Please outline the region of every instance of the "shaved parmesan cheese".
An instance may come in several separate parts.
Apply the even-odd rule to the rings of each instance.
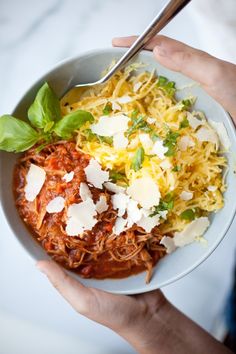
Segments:
[[[157,140],[154,144],[152,150],[151,149],[151,154],[155,154],[162,160],[166,158],[165,154],[168,150],[168,148],[163,145],[163,141],[161,140]]]
[[[114,193],[121,193],[125,191],[125,188],[117,185],[117,184],[110,182],[105,182],[104,185],[107,190]]]
[[[187,136],[183,136],[179,139],[178,144],[178,146],[181,151],[186,151],[188,147],[192,147],[196,145],[195,144],[192,138]]]
[[[92,198],[92,194],[87,184],[83,182],[81,182],[79,188],[80,198],[81,196],[82,201],[86,201],[88,198]]]
[[[198,140],[202,142],[211,142],[216,145],[217,150],[218,148],[219,142],[218,137],[214,130],[206,128],[207,127],[201,127],[195,134]]]
[[[126,209],[128,205],[129,200],[129,196],[123,193],[119,193],[111,196],[111,199],[113,206],[114,209],[118,209],[118,216],[120,217],[124,215],[126,211]]]
[[[44,169],[36,165],[31,163],[30,167],[26,176],[26,183],[24,191],[25,191],[25,197],[27,201],[33,201],[40,192],[41,188],[42,188],[46,178],[46,173]]]
[[[125,136],[123,132],[122,132],[115,134],[113,137],[113,145],[115,149],[125,149],[127,146],[129,142],[127,138]]]
[[[118,97],[116,100],[116,101],[121,104],[125,104],[131,102],[131,97],[129,95],[125,95],[121,97]]]
[[[148,209],[152,207],[152,206],[159,205],[160,197],[159,187],[151,177],[143,177],[135,180],[132,183],[127,189],[127,193],[131,196],[131,198],[138,202],[142,207]]]
[[[156,226],[160,224],[159,219],[160,219],[159,215],[156,215],[152,217],[146,216],[148,217],[143,216],[137,223],[137,225],[141,227],[147,232],[151,232],[152,229]]]
[[[151,117],[149,117],[145,120],[150,124],[154,124],[156,121],[156,119]]]
[[[117,218],[113,227],[113,230],[112,230],[115,235],[120,235],[120,233],[122,233],[126,228],[127,220],[121,217],[117,217]]]
[[[217,190],[217,186],[216,186],[211,185],[207,187],[208,190],[212,192],[215,192]]]
[[[98,121],[98,122],[91,125],[90,127],[93,133],[97,134],[101,136],[106,136],[110,137],[118,133],[125,132],[128,128],[128,123],[130,120],[130,118],[122,114],[118,115],[110,116],[101,116]]]
[[[102,170],[100,165],[95,159],[91,159],[88,165],[84,170],[86,175],[87,181],[92,184],[96,187],[102,189],[103,185],[103,183],[109,180],[109,172],[105,171]]]
[[[46,207],[46,211],[49,213],[56,213],[60,212],[64,209],[65,203],[65,199],[63,197],[59,196],[57,197],[56,197],[49,202]]]
[[[145,151],[145,153],[149,153],[150,150],[153,146],[153,142],[150,137],[149,134],[148,134],[142,133],[144,134],[139,134],[139,139]]]
[[[164,170],[166,170],[173,167],[172,166],[172,165],[168,159],[167,158],[160,163],[160,167]]]
[[[189,112],[187,112],[187,119],[189,123],[189,124],[194,130],[200,126],[204,124],[204,121],[201,120],[195,117]]]
[[[137,92],[142,85],[142,83],[140,82],[136,82],[133,87],[133,91],[136,92]]]
[[[112,102],[112,110],[114,111],[119,110],[120,111],[121,110],[121,106],[114,100]]]
[[[212,128],[217,132],[220,142],[222,148],[226,151],[228,151],[231,145],[231,143],[228,136],[227,131],[223,123],[221,122],[216,122],[212,120],[209,119],[208,121]]]
[[[142,218],[142,210],[138,208],[138,203],[135,201],[131,199],[130,199],[127,206],[127,211],[128,227],[130,227],[135,223]]]
[[[174,237],[174,242],[177,247],[182,247],[193,242],[198,236],[202,236],[208,227],[210,223],[207,217],[201,217],[199,218],[194,220],[186,226],[184,230],[180,232],[175,232]]]
[[[86,230],[92,230],[93,226],[97,223],[97,219],[95,217],[97,213],[96,211],[96,207],[92,199],[91,200],[90,198],[85,201],[77,204],[76,203],[69,206],[68,209],[67,215],[68,219],[67,221],[66,232],[68,236],[76,236],[82,233]]]
[[[173,252],[176,248],[173,238],[172,238],[168,236],[163,236],[163,237],[160,242],[160,244],[164,245],[166,249],[167,254],[169,254]]]
[[[67,222],[66,228],[65,230],[67,235],[70,236],[77,236],[81,234],[83,234],[84,230],[83,225],[75,218],[69,218]]]
[[[101,213],[105,211],[109,208],[109,205],[107,203],[106,197],[105,195],[101,195],[97,203],[96,204],[96,211],[99,213]]]
[[[167,219],[168,210],[162,210],[164,211],[159,211],[158,214],[159,214],[161,218],[166,219]]]
[[[62,177],[62,181],[63,180],[68,183],[68,182],[72,181],[72,180],[74,176],[74,171],[69,172],[71,173],[67,173]]]
[[[182,191],[180,195],[180,199],[187,201],[192,199],[193,198],[193,194],[192,192]]]

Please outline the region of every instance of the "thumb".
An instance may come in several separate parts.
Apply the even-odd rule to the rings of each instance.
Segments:
[[[188,46],[182,43],[163,36],[158,37],[153,50],[154,55],[157,60],[166,67],[174,71],[180,72],[200,83],[208,93],[222,105],[232,116],[236,123],[236,65],[227,62],[216,58],[204,52]]]
[[[45,260],[37,262],[36,266],[42,273],[46,274],[49,280],[52,284],[59,292],[70,304],[76,311],[92,320],[108,327],[118,332],[121,332],[123,328],[130,327],[130,322],[134,315],[138,310],[138,304],[135,299],[128,296],[119,295],[113,294],[100,290],[94,288],[90,288],[85,286],[76,280],[63,270],[59,265],[52,261],[43,261]]]
[[[164,36],[155,36],[147,45],[146,48],[153,51],[155,57],[159,63],[172,70],[180,72],[196,81],[200,83],[208,93],[210,95],[222,105],[232,116],[236,123],[236,65],[227,62],[216,58],[202,51],[198,50],[180,42]],[[130,46],[138,38],[133,36],[133,37],[119,38],[113,39],[113,46]]]

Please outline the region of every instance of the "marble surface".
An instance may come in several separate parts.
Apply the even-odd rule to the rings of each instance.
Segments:
[[[23,0],[0,0],[0,103],[0,114],[11,111],[24,92],[37,78],[63,59],[90,49],[111,46],[111,37],[138,33],[145,27],[165,1],[161,0],[142,1],[138,0],[49,0],[45,1]],[[135,352],[128,344],[111,331],[75,313],[50,285],[42,274],[37,271],[32,261],[18,243],[10,231],[0,209],[0,288],[0,354],[19,354],[23,353],[46,354],[86,353],[90,354],[109,353],[118,354]],[[218,324],[222,318],[225,302],[230,285],[236,244],[235,239],[236,223],[235,221],[225,239],[209,259],[190,274],[177,282],[163,289],[168,299],[180,309],[214,335],[218,335]],[[236,43],[235,35],[236,25],[232,19],[232,12],[224,8],[214,10],[213,1],[208,1],[210,18],[204,8],[204,0],[194,0],[163,32],[170,36],[234,62]],[[221,39],[227,34],[228,42],[217,41],[213,28],[217,22],[221,22]],[[228,0],[228,4],[233,5],[233,1]]]

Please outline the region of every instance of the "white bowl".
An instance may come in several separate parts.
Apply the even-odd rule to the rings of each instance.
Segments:
[[[145,272],[125,279],[110,279],[104,280],[84,279],[73,273],[71,274],[85,284],[115,293],[130,294],[145,292],[162,287],[175,281],[193,270],[210,255],[224,237],[232,222],[236,211],[236,176],[234,172],[235,165],[233,153],[227,154],[229,165],[229,171],[227,175],[227,190],[224,195],[226,205],[219,212],[210,216],[211,224],[205,235],[209,245],[205,246],[196,242],[178,250],[162,259],[155,268],[150,284],[145,285]],[[43,82],[47,80],[60,98],[68,87],[79,82],[88,82],[97,80],[102,72],[110,64],[113,59],[117,59],[124,53],[125,49],[106,49],[93,51],[65,61],[59,64],[46,74],[31,87],[18,104],[13,113],[18,118],[26,117],[27,110]],[[18,156],[12,153],[0,153],[0,168],[1,174],[0,191],[1,201],[4,213],[13,233],[21,244],[35,260],[49,258],[41,247],[33,238],[21,220],[15,207],[12,189],[12,178],[14,165]],[[158,73],[176,82],[177,87],[190,86],[180,92],[179,95],[185,97],[190,94],[198,97],[195,107],[205,112],[207,117],[225,124],[231,143],[231,151],[236,151],[236,136],[235,129],[229,116],[220,105],[207,95],[203,89],[196,85],[191,87],[192,81],[179,73],[173,72],[163,67],[154,60],[152,53],[144,51],[134,60],[148,64],[148,69],[156,68]]]

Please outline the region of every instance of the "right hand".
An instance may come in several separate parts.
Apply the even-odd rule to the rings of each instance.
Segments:
[[[216,58],[202,51],[195,49],[180,42],[163,36],[156,36],[150,41],[146,47],[149,50],[153,50],[153,53],[158,62],[171,70],[180,72],[198,82],[199,82],[206,92],[222,105],[231,115],[236,126],[236,65]],[[119,47],[130,47],[136,39],[138,37],[133,36],[129,37],[113,38],[113,45]]]

